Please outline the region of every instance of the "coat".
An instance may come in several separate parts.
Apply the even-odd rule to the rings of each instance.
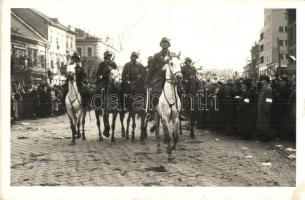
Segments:
[[[144,91],[144,85],[143,85],[146,72],[144,66],[141,64],[139,63],[127,62],[123,68],[122,75],[122,82],[124,89],[125,89],[133,91],[139,91],[139,89],[142,91]]]
[[[148,85],[152,85],[156,82],[160,80],[162,81],[165,80],[165,74],[166,73],[162,72],[162,69],[166,63],[165,58],[165,57],[170,55],[170,53],[169,51],[165,52],[161,51],[160,52],[155,54],[151,62],[151,65],[147,72],[145,79],[145,84]]]
[[[115,62],[109,61],[104,61],[99,64],[98,69],[96,75],[96,84],[97,86],[106,87],[108,85],[110,72],[113,69],[117,69],[117,66]]]
[[[270,129],[271,123],[270,125],[271,115],[272,97],[272,90],[270,85],[268,84],[266,84],[261,90],[259,94],[258,102],[257,119],[256,126],[257,130],[265,131],[269,131]]]

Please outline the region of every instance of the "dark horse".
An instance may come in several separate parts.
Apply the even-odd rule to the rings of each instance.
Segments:
[[[187,120],[189,123],[190,137],[193,138],[195,137],[194,130],[195,123],[197,118],[198,110],[198,101],[197,96],[199,88],[199,82],[198,82],[196,77],[192,76],[191,78],[186,80],[182,86],[183,87],[182,91],[182,111],[183,115],[187,118]],[[182,130],[181,121],[183,120],[180,120],[180,134],[182,134]],[[182,116],[179,117],[182,118]]]
[[[100,95],[98,99],[103,100],[103,104],[99,105],[99,109],[95,109],[95,115],[96,117],[99,134],[99,141],[103,141],[103,137],[101,133],[100,123],[100,119],[99,117],[102,112],[103,114],[104,130],[103,135],[107,137],[109,137],[109,132],[110,128],[109,121],[109,114],[112,114],[113,118],[112,119],[112,126],[111,124],[112,131],[111,142],[115,142],[114,132],[115,130],[115,124],[118,113],[120,115],[121,129],[123,139],[125,136],[125,130],[123,121],[124,119],[124,115],[123,96],[121,84],[122,84],[121,75],[118,70],[114,69],[112,69],[110,73],[108,87],[107,85],[107,89],[104,94],[100,91],[97,91],[95,95],[95,99],[98,95]]]
[[[140,140],[143,141],[148,138],[147,137],[147,125],[146,116],[145,105],[141,104],[146,101],[146,92],[144,86],[145,69],[142,69],[136,81],[132,82],[123,89],[123,93],[127,95],[126,102],[126,108],[128,112],[127,123],[126,135],[125,139],[129,140],[129,127],[131,119],[132,119],[133,124],[132,125],[131,140],[135,140],[135,133],[136,123],[135,118],[136,120],[136,114],[141,120],[141,131]]]

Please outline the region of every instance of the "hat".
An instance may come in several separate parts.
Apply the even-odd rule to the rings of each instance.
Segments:
[[[80,59],[80,56],[78,52],[74,52],[71,57],[73,60],[73,58],[77,58]]]
[[[262,80],[266,80],[269,84],[270,80],[269,76],[265,75],[262,75],[260,78],[261,82]]]
[[[131,57],[136,56],[138,59],[139,56],[137,52],[132,52],[131,55]]]
[[[160,47],[162,43],[167,42],[170,46],[171,44],[170,43],[170,39],[165,37],[163,37],[160,42]]]
[[[190,57],[186,57],[185,59],[185,63],[188,61],[192,62],[191,58]]]
[[[108,50],[104,52],[104,58],[110,55],[111,56],[113,55],[109,52],[111,51],[109,51]]]

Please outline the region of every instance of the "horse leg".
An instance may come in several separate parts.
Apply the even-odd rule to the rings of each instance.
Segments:
[[[173,145],[172,150],[175,150],[176,148],[177,143],[179,139],[179,136],[178,131],[180,122],[178,121],[180,121],[179,118],[175,118],[174,120],[173,118],[173,138],[174,142]]]
[[[70,122],[70,126],[72,133],[72,138],[71,145],[75,145],[75,132],[76,132],[72,117],[70,117],[69,113],[68,115]]]
[[[163,151],[161,151],[160,136],[159,132],[160,118],[158,114],[156,112],[155,117],[155,122],[154,127],[155,125],[155,130],[154,130],[156,135],[157,151],[157,153],[161,153]]]
[[[112,124],[111,126],[112,130],[111,142],[113,142],[114,144],[115,140],[114,134],[115,130],[115,126],[116,118],[118,113],[113,113]]]
[[[77,130],[76,135],[76,139],[77,139],[81,138],[80,127],[81,123],[80,122],[80,116],[77,117],[77,123],[76,121],[77,127],[76,128]]]
[[[85,131],[85,127],[84,129],[85,124],[86,112],[86,110],[83,111],[82,122],[82,140],[86,140]]]
[[[191,110],[190,115],[190,136],[191,138],[195,138],[194,131],[193,126],[194,128],[194,114]]]
[[[101,133],[100,122],[99,111],[95,111],[96,121],[98,127],[99,135],[99,141],[102,141],[103,139],[103,137]]]
[[[148,122],[147,115],[146,112],[143,117],[144,117],[144,128],[143,126],[144,130],[144,139],[147,139],[148,136],[147,131],[147,126]]]
[[[141,136],[140,137],[141,141],[143,141],[148,137],[146,136],[145,135],[145,117],[142,113],[141,115]]]
[[[167,120],[165,116],[162,116],[161,119],[162,124],[163,128],[164,136],[164,143],[167,144],[167,154],[170,156],[172,149],[171,144],[171,140],[168,128],[168,124]]]
[[[121,124],[122,138],[125,138],[125,134],[124,119],[124,113],[122,112],[120,112],[120,120]]]
[[[105,111],[103,116],[104,126],[104,130],[103,134],[105,137],[109,137],[110,136],[109,132],[110,128],[109,123],[109,118],[108,120],[109,116],[109,113],[106,111]]]
[[[135,112],[132,116],[132,123],[133,121],[132,128],[132,135],[131,140],[134,141],[135,139],[135,132],[136,124],[135,120],[136,116],[136,114]]]
[[[181,136],[182,134],[182,117],[180,112],[179,117],[179,132]]]
[[[130,111],[127,118],[127,122],[126,133],[126,139],[129,140],[129,127],[131,116]]]

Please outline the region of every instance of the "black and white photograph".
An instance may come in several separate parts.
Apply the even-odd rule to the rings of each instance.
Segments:
[[[92,3],[81,1],[65,1],[61,3],[18,5],[7,8],[6,26],[9,40],[7,48],[1,49],[8,58],[6,69],[8,76],[5,88],[11,96],[5,107],[10,117],[7,133],[8,165],[7,183],[14,188],[57,188],[92,187],[101,189],[131,187],[138,188],[181,188],[230,187],[257,188],[293,188],[302,182],[297,179],[297,140],[297,91],[298,63],[297,36],[299,9],[295,6],[257,6],[253,4],[227,4],[223,5],[197,1],[176,1],[170,2],[135,0],[131,1],[103,1]]]

